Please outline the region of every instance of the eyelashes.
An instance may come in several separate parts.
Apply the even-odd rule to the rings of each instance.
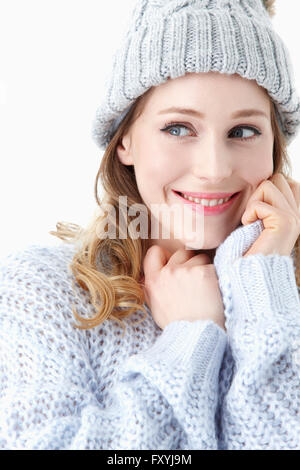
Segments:
[[[235,127],[230,131],[229,135],[230,135],[238,130],[242,129],[246,129],[254,132],[254,135],[253,135],[249,137],[237,137],[234,139],[241,141],[250,141],[257,138],[257,137],[261,135],[261,133],[259,130],[252,126],[246,125],[240,125]],[[175,122],[170,122],[172,123],[167,123],[165,124],[163,129],[160,129],[160,131],[165,132],[168,137],[173,138],[182,139],[190,136],[178,136],[170,134],[167,132],[174,128],[183,128],[191,130],[187,125],[181,123]]]

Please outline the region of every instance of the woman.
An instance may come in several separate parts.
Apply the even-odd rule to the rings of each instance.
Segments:
[[[54,248],[32,247],[9,258],[1,265],[1,355],[0,444],[5,449],[296,449],[300,443],[299,354],[300,314],[297,249],[300,231],[299,186],[289,178],[286,145],[296,134],[299,124],[299,99],[294,90],[287,51],[271,26],[272,2],[222,0],[184,1],[138,1],[123,46],[115,56],[112,78],[94,124],[94,134],[100,146],[106,148],[96,180],[95,191],[100,212],[85,230],[71,224],[58,224],[56,236],[72,244]],[[178,235],[179,218],[166,223],[153,209],[163,204],[168,216],[176,205],[181,209],[187,205],[194,221],[200,216],[204,235],[195,241]],[[138,203],[143,216],[140,220],[147,237],[136,237],[135,215],[127,209]],[[151,225],[170,229],[170,237],[149,237]],[[102,203],[97,196],[97,184],[100,177],[105,193]],[[118,229],[116,236],[107,237],[107,225]],[[73,325],[72,312],[79,323]]]

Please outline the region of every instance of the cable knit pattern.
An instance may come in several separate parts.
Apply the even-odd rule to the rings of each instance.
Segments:
[[[219,247],[214,261],[219,278],[220,288],[225,295],[225,306],[226,328],[229,340],[220,372],[219,391],[219,404],[217,415],[220,449],[300,449],[300,309],[299,294],[294,274],[295,266],[293,258],[288,256],[255,254],[242,259],[242,257],[263,229],[263,223],[258,221],[248,226],[237,228]]]
[[[163,331],[154,323],[150,310],[144,322],[134,323],[144,315],[140,310],[125,320],[127,327],[125,335],[117,320],[106,320],[101,326],[88,330],[75,329],[72,305],[85,317],[92,316],[94,311],[87,292],[75,283],[76,297],[72,290],[73,275],[68,267],[74,252],[72,244],[53,247],[32,245],[1,260],[0,267],[0,443],[1,449],[245,449],[299,449],[300,437],[300,307],[292,257],[253,255],[246,258],[241,257],[263,229],[259,221],[245,227],[238,227],[217,249],[214,261],[224,304],[227,333],[212,321],[173,321]]]
[[[196,73],[217,72],[225,74],[237,74],[249,80],[256,80],[257,84],[267,90],[274,104],[279,125],[287,142],[291,143],[298,133],[300,126],[300,99],[295,87],[294,71],[290,55],[285,43],[274,29],[272,22],[261,0],[137,0],[129,16],[129,22],[124,29],[119,47],[114,52],[111,66],[106,71],[103,99],[96,111],[91,132],[96,144],[103,150],[108,146],[120,123],[125,117],[139,96],[143,95],[147,90],[188,73]]]

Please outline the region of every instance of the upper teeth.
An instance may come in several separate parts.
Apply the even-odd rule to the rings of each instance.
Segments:
[[[204,199],[194,198],[186,195],[182,193],[182,195],[184,198],[194,202],[199,203],[202,205],[207,206],[215,206],[221,204],[228,201],[229,200],[231,196],[228,197],[224,199]]]

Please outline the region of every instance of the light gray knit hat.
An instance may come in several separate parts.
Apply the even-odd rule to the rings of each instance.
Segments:
[[[115,52],[112,63],[112,69],[106,77],[104,98],[96,113],[93,123],[92,136],[101,149],[105,149],[123,119],[137,98],[150,88],[166,82],[168,78],[176,78],[190,72],[204,72],[215,71],[228,74],[237,74],[248,79],[255,79],[258,84],[267,90],[275,105],[277,119],[288,144],[293,140],[299,130],[300,118],[300,101],[294,86],[294,74],[289,53],[283,41],[273,28],[274,0],[137,0],[132,12],[130,24],[123,35],[121,47]]]

